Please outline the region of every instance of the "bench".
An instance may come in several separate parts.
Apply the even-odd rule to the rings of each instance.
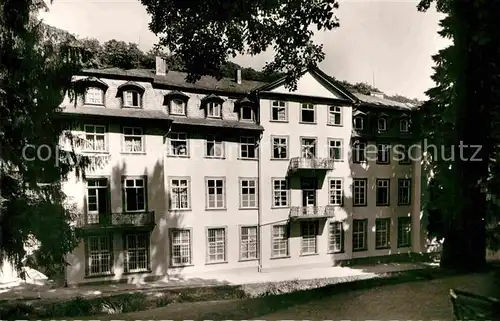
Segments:
[[[482,296],[468,292],[451,289],[450,291],[450,295],[454,316],[456,321],[495,321],[500,320],[500,301],[494,298]]]

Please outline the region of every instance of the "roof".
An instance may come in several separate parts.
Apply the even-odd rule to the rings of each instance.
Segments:
[[[131,109],[124,109],[93,107],[88,107],[74,108],[71,107],[62,109],[62,113],[70,115],[71,114],[97,116],[114,117],[123,118],[146,119],[151,119],[168,120],[170,119],[165,113],[160,110]]]
[[[267,83],[247,80],[242,80],[241,84],[237,84],[233,78],[223,78],[219,80],[211,76],[204,76],[199,80],[194,83],[188,83],[186,80],[187,73],[175,71],[168,71],[165,76],[156,75],[154,70],[144,69],[135,69],[125,70],[118,68],[108,68],[106,69],[88,69],[84,70],[84,74],[101,75],[112,75],[127,78],[147,78],[155,84],[175,87],[180,88],[209,90],[216,91],[239,93],[247,93]]]
[[[246,94],[256,90],[267,90],[272,87],[281,84],[285,78],[282,78],[272,83],[247,80],[242,79],[241,84],[237,84],[235,80],[231,78],[223,78],[219,80],[211,76],[204,76],[199,80],[194,83],[188,83],[186,80],[187,73],[175,71],[168,71],[165,76],[156,75],[155,70],[145,69],[132,69],[126,70],[118,68],[107,68],[103,69],[85,69],[82,74],[93,76],[114,76],[130,80],[135,79],[141,79],[152,82],[153,84],[169,86],[177,88],[194,89],[242,94]],[[404,103],[384,98],[362,94],[348,90],[338,82],[331,81],[325,73],[316,67],[310,69],[337,91],[350,99],[357,100],[363,105],[371,107],[376,107],[410,111],[419,108],[417,104]]]
[[[390,109],[406,110],[410,111],[418,108],[418,106],[414,104],[406,103],[399,102],[385,98],[375,96],[367,95],[355,92],[352,94],[363,104],[369,105],[371,107],[392,108]]]

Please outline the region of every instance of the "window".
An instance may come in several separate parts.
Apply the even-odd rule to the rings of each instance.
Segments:
[[[400,132],[409,132],[409,121],[406,119],[401,119],[400,122]]]
[[[329,205],[342,206],[343,204],[343,183],[342,179],[330,179],[329,182]]]
[[[271,120],[274,121],[288,121],[287,104],[283,101],[273,101],[272,104],[271,111],[272,109]]]
[[[108,236],[93,236],[87,238],[87,252],[88,268],[87,275],[90,276],[110,274],[112,273],[112,237]]]
[[[173,266],[179,266],[188,265],[192,264],[191,251],[191,230],[185,229],[173,229],[171,232],[171,262]]]
[[[106,127],[101,125],[84,125],[85,135],[85,142],[84,151],[99,152],[103,152],[107,151],[106,134]]]
[[[272,158],[275,159],[288,159],[288,138],[286,137],[272,137]]]
[[[355,220],[357,219],[353,220],[353,250],[355,251],[359,251],[366,250],[367,248],[367,219],[357,220]]]
[[[329,227],[329,232],[328,251],[331,253],[338,253],[343,252],[344,243],[343,245],[344,233],[343,226],[342,222],[330,222]]]
[[[288,199],[289,195],[288,184],[286,179],[272,179],[273,197],[273,207],[288,207],[289,203]]]
[[[224,179],[206,179],[207,199],[207,209],[225,209],[225,183]]]
[[[399,164],[402,165],[406,165],[411,164],[411,160],[409,152],[409,148],[408,146],[400,145],[398,147],[398,152]]]
[[[243,208],[256,208],[257,206],[257,180],[255,179],[241,179],[240,182],[240,207]]]
[[[366,143],[357,141],[355,143],[354,141],[352,148],[353,158],[353,162],[356,163],[361,163],[366,161]]]
[[[332,125],[341,126],[342,124],[342,111],[341,107],[337,106],[329,106],[329,117],[328,124]]]
[[[354,117],[353,121],[353,125],[355,130],[362,130],[364,126],[364,122],[362,117],[358,116],[359,117]]]
[[[272,228],[272,257],[284,257],[288,256],[288,234],[287,225],[274,225]]]
[[[387,120],[384,118],[379,118],[378,121],[378,130],[381,131],[385,131],[387,128]]]
[[[398,205],[410,205],[411,201],[411,179],[398,179]]]
[[[240,111],[240,120],[249,121],[254,121],[254,111],[252,107],[253,106],[241,106]]]
[[[315,138],[301,138],[301,157],[304,158],[315,158],[316,156],[316,143],[317,143]]]
[[[170,181],[170,209],[177,210],[190,209],[190,194],[189,196],[190,180],[187,178],[171,178]]]
[[[257,253],[257,226],[251,227],[241,227],[240,242],[240,260],[246,260],[257,259],[258,254]]]
[[[390,145],[386,144],[378,144],[377,147],[377,164],[390,164]]]
[[[170,113],[174,115],[186,115],[186,102],[180,99],[172,99],[170,102]]]
[[[390,196],[389,198],[390,188],[390,180],[388,179],[377,179],[376,182],[376,205],[379,206],[389,206],[390,202]]]
[[[188,147],[188,138],[186,133],[171,133],[169,138],[168,155],[171,156],[189,156]]]
[[[99,105],[104,105],[104,91],[100,88],[94,87],[90,87],[86,89],[86,90],[84,98],[84,104]]]
[[[207,116],[209,117],[216,118],[220,118],[221,116],[221,114],[222,104],[218,102],[208,102],[207,105]]]
[[[141,128],[133,127],[123,127],[123,136],[124,142],[123,144],[124,152],[131,153],[137,153],[144,152],[144,139],[143,132]]]
[[[125,207],[125,212],[129,212],[146,211],[146,200],[145,179],[141,178],[131,178],[129,179],[125,179],[124,183],[124,187],[125,201],[124,199]]]
[[[367,179],[353,179],[353,205],[356,206],[366,206],[367,204]]]
[[[207,232],[208,236],[207,244],[208,244],[207,262],[209,263],[226,262],[226,232],[225,228],[209,228]]]
[[[398,247],[410,247],[411,245],[411,217],[399,217],[398,220]]]
[[[205,150],[205,156],[211,158],[223,158],[224,156],[224,146],[222,140],[221,140],[217,138],[213,135],[209,135],[206,137]]]
[[[241,137],[240,142],[240,158],[249,159],[255,159],[256,157],[256,142],[254,137]]]
[[[125,235],[125,265],[125,272],[140,272],[149,270],[149,234],[145,233],[141,233],[139,234],[131,234]]]
[[[341,139],[329,139],[329,158],[338,161],[342,161],[343,157],[343,140]]]
[[[376,249],[382,249],[389,248],[390,246],[390,229],[391,219],[389,218],[382,218],[380,219],[376,219],[375,234],[375,245]]]
[[[300,121],[304,123],[315,123],[316,121],[316,115],[315,110],[316,112],[316,107],[312,104],[302,104],[302,107],[300,113]]]
[[[109,208],[109,191],[108,180],[105,178],[99,178],[95,179],[87,179],[87,213],[86,224],[96,224],[100,223],[100,214],[108,214]]]
[[[312,222],[301,222],[300,226],[301,232],[301,254],[313,254],[317,253],[317,222],[310,221]]]
[[[315,123],[316,122],[315,113],[315,105],[311,104],[302,104],[301,107],[301,122],[311,123]]]
[[[137,108],[141,106],[141,94],[137,91],[124,91],[123,94],[123,106],[126,107],[130,107]]]

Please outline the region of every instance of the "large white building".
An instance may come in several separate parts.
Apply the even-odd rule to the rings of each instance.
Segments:
[[[76,120],[79,125],[73,129],[87,140],[81,152],[102,157],[105,163],[89,172],[87,182],[70,179],[65,186],[65,191],[77,205],[81,214],[77,223],[85,235],[81,243],[68,258],[67,283],[74,284],[127,279],[131,276],[152,279],[174,274],[252,267],[264,269],[291,265],[332,264],[351,259],[420,251],[423,241],[420,218],[420,163],[403,157],[405,148],[415,142],[411,122],[415,107],[382,98],[349,92],[318,69],[305,70],[294,93],[287,90],[282,80],[269,84],[243,80],[240,72],[232,79],[203,78],[195,84],[186,83],[184,73],[165,70],[165,64],[158,60],[156,71],[107,69],[85,71],[74,79],[88,90],[74,105],[67,98],[63,104],[65,115]]]

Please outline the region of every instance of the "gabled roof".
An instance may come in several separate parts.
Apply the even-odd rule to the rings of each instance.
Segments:
[[[102,88],[107,88],[109,87],[108,84],[101,80],[95,77],[91,76],[90,77],[74,80],[74,83],[83,83],[92,84]]]
[[[300,77],[309,72],[320,79],[328,89],[338,94],[338,96],[342,97],[353,102],[357,102],[357,98],[348,91],[348,90],[338,83],[334,81],[325,73],[317,67],[310,67],[306,68],[301,72]],[[283,77],[271,83],[269,83],[256,89],[255,91],[260,92],[267,92],[277,88],[283,85],[286,81],[286,77]]]
[[[145,88],[139,84],[133,81],[127,81],[127,82],[119,86],[118,86],[117,90],[119,91],[124,90],[128,88],[133,88],[142,92],[146,91],[145,90]]]

